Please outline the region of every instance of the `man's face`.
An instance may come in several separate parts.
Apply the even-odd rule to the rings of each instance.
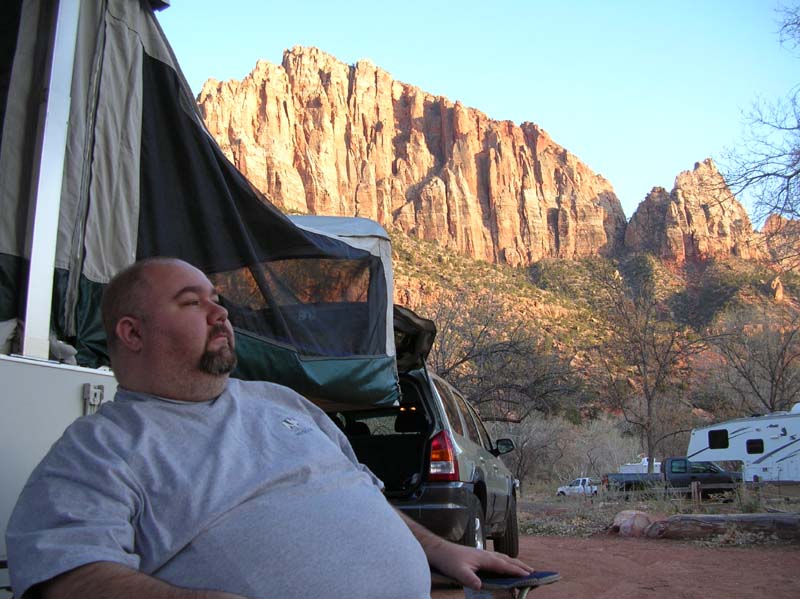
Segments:
[[[147,304],[142,307],[143,317],[141,325],[144,353],[151,363],[172,368],[177,372],[188,373],[200,371],[213,375],[227,375],[236,365],[233,331],[225,309],[219,305],[217,292],[202,272],[186,263],[175,261],[150,265],[145,275],[149,283]]]

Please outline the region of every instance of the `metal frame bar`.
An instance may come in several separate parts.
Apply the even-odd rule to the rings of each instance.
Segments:
[[[49,345],[54,269],[70,107],[72,77],[77,39],[81,0],[59,0],[58,10],[46,97],[43,108],[44,114],[41,128],[39,164],[32,194],[32,218],[30,239],[30,264],[28,290],[25,311],[25,327],[22,346],[22,354],[27,357],[47,360],[49,356]]]

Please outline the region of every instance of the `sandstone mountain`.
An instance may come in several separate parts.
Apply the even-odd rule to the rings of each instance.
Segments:
[[[197,99],[209,130],[240,171],[282,210],[305,213],[363,216],[422,239],[434,241],[471,258],[524,266],[546,257],[574,258],[598,254],[613,255],[621,249],[627,222],[611,184],[591,170],[534,124],[493,121],[481,112],[392,79],[389,74],[366,60],[350,66],[315,48],[296,47],[285,52],[281,67],[261,60],[243,81],[207,81]]]
[[[615,256],[629,250],[644,250],[678,263],[722,256],[759,257],[747,212],[732,195],[710,159],[679,175],[672,193],[655,187],[636,211],[629,225],[610,183],[553,140],[536,124],[492,120],[481,112],[398,81],[366,59],[350,66],[315,48],[296,47],[285,52],[280,66],[261,60],[243,81],[207,81],[197,100],[211,134],[240,171],[278,207],[288,212],[369,217],[389,228],[436,244],[470,258],[524,267],[545,258],[577,258],[596,255]]]
[[[625,276],[626,266],[650,269],[665,303],[659,306],[659,318],[671,317],[680,335],[715,329],[744,307],[778,313],[799,303],[800,277],[790,270],[777,277],[772,264],[748,260],[761,257],[760,242],[789,236],[795,224],[772,219],[764,235],[754,233],[745,210],[733,197],[713,162],[707,159],[677,176],[672,192],[654,187],[628,223],[611,185],[534,124],[495,121],[479,111],[400,82],[366,60],[349,66],[314,48],[296,48],[285,52],[281,66],[261,60],[243,81],[206,82],[197,100],[209,130],[238,169],[280,209],[290,212],[371,217],[386,226],[393,240],[394,300],[435,321],[440,330],[436,352],[464,352],[478,357],[461,372],[450,370],[447,376],[473,399],[485,392],[474,381],[501,378],[512,364],[514,386],[534,375],[540,364],[566,376],[557,382],[579,380],[576,396],[558,396],[566,411],[573,401],[577,418],[612,405],[616,410],[621,395],[639,398],[645,381],[637,376],[626,345],[614,339],[620,325],[607,314],[605,282],[597,276]],[[710,350],[689,360],[670,386],[670,422],[691,403],[710,410],[731,404],[720,386],[719,356]],[[473,344],[511,341],[542,353],[533,361],[489,360]],[[713,259],[697,268],[672,268],[676,265]],[[600,255],[621,260],[565,260]],[[626,253],[650,252],[662,260]]]
[[[743,206],[734,198],[713,161],[707,159],[695,165],[694,170],[680,173],[676,178],[673,190],[669,194],[661,187],[654,187],[634,213],[626,230],[625,247],[632,251],[647,251],[667,261],[678,263],[703,261],[712,258],[725,258],[733,256],[745,259],[764,258],[758,235],[754,233],[748,216]]]

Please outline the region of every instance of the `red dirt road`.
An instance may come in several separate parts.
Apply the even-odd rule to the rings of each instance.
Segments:
[[[520,540],[520,558],[541,570],[560,571],[561,580],[531,592],[530,599],[668,599],[687,598],[720,599],[743,598],[800,599],[800,547],[759,545],[732,547],[707,547],[678,541],[623,538],[611,535],[598,535],[590,538],[522,536]],[[432,594],[433,599],[455,599],[463,596],[462,590],[436,588]]]

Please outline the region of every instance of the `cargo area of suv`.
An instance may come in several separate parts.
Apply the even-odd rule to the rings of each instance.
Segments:
[[[415,394],[413,382],[403,381],[400,386],[403,398],[399,406],[368,409],[342,411],[329,414],[346,434],[359,460],[384,482],[387,497],[403,497],[413,492],[423,480],[429,461],[427,453],[430,438],[433,430],[433,418],[427,413],[424,402],[410,399]]]
[[[516,505],[517,482],[499,458],[501,454],[513,450],[513,443],[505,438],[494,443],[477,414],[458,391],[426,368],[425,361],[435,338],[435,324],[404,308],[395,306],[395,331],[401,398],[397,405],[386,407],[351,407],[343,405],[327,413],[346,434],[358,458],[384,482],[386,496],[396,507],[437,534],[449,540],[483,548],[487,538],[493,538],[495,550],[515,556],[518,552]]]

